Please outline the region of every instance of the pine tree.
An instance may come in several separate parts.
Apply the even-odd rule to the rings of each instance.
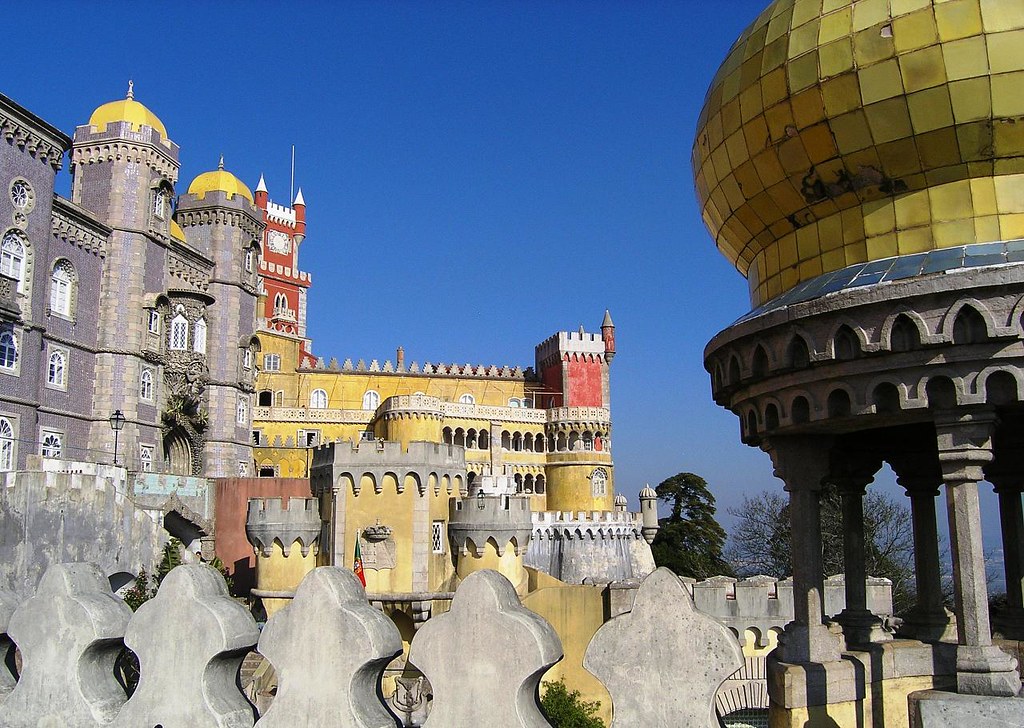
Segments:
[[[682,472],[665,480],[655,489],[660,501],[670,506],[669,516],[658,520],[660,529],[652,545],[652,551],[657,565],[667,567],[680,576],[704,579],[720,574],[732,575],[732,569],[723,556],[726,537],[725,531],[715,518],[715,499],[709,490],[707,482],[699,476],[692,473]]]

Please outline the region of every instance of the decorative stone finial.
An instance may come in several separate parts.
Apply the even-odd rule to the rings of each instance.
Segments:
[[[712,704],[719,686],[744,664],[741,647],[730,631],[714,618],[697,611],[681,580],[663,566],[643,580],[636,595],[632,611],[613,618],[598,630],[587,649],[583,665],[608,688],[614,707],[613,728],[628,726],[719,726]]]
[[[425,675],[434,691],[433,709],[423,726],[432,727],[493,725],[511,728],[536,728],[549,725],[538,705],[538,691],[541,675],[563,656],[560,640],[552,627],[540,616],[522,606],[511,583],[497,571],[483,570],[472,574],[458,587],[449,612],[434,617],[420,627],[410,648],[409,661]],[[460,645],[458,659],[452,659],[451,645]]]
[[[134,88],[133,80],[129,79],[128,84],[128,88],[126,97],[129,101],[134,99],[134,91],[133,86]]]
[[[274,702],[257,724],[259,728],[289,728],[297,724],[297,715],[305,725],[330,725],[345,728],[393,725],[393,720],[377,697],[377,684],[388,663],[402,652],[401,637],[393,622],[381,612],[369,605],[362,585],[350,570],[338,567],[319,567],[310,572],[299,585],[292,603],[273,616],[264,629],[259,641],[259,651],[270,660],[278,674],[279,686]]]
[[[224,579],[218,571],[204,564],[185,564],[172,569],[162,583],[156,596],[141,606],[132,618],[124,642],[139,657],[140,679],[136,690],[113,722],[112,728],[136,728],[140,726],[249,726],[253,720],[252,707],[236,686],[236,679],[242,660],[259,639],[257,625],[247,610],[229,596]]]
[[[108,580],[95,564],[57,564],[48,569],[41,580],[35,596],[23,602],[10,618],[8,633],[23,655],[23,668],[20,678],[3,705],[3,725],[12,728],[27,728],[44,725],[63,726],[97,726],[107,724],[114,719],[125,700],[124,693],[113,674],[114,663],[121,649],[121,640],[133,614],[124,602],[112,594]]]
[[[224,158],[223,154],[221,154],[219,159],[218,166],[218,170],[223,170],[224,168]]]

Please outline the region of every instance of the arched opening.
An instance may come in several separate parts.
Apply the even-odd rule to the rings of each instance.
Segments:
[[[953,343],[958,345],[979,343],[987,340],[988,334],[984,318],[977,310],[970,306],[964,306],[958,313],[953,325]]]
[[[802,396],[798,396],[793,400],[792,407],[792,421],[796,424],[801,424],[809,422],[810,418],[809,413],[810,409],[808,400]]]
[[[273,407],[273,393],[268,390],[263,390],[258,393],[258,398],[257,405],[261,407]]]
[[[779,427],[779,416],[778,409],[775,404],[769,403],[765,409],[765,416],[764,416],[766,428],[770,430],[775,429]]]
[[[752,362],[752,373],[755,379],[762,379],[768,375],[769,367],[768,357],[763,347],[759,344],[755,350]]]
[[[184,431],[179,428],[173,428],[163,439],[165,471],[171,474],[182,475],[192,475],[192,449],[189,440]]]
[[[851,415],[851,403],[849,393],[842,389],[836,389],[829,394],[827,402],[828,417],[845,417]]]
[[[985,381],[986,402],[995,405],[1005,405],[1018,401],[1018,391],[1016,379],[1009,372],[998,371],[991,374]]]
[[[535,480],[535,484],[534,489],[536,494],[544,494],[546,485],[545,477],[542,475],[538,475]]]
[[[755,410],[749,410],[746,418],[747,430],[747,436],[751,437],[757,434],[757,416]]]
[[[787,362],[789,367],[795,369],[802,369],[807,368],[810,364],[809,350],[805,341],[801,336],[794,336],[788,347],[787,356]]]
[[[890,350],[894,352],[903,352],[915,350],[921,346],[920,332],[918,328],[910,318],[906,314],[901,314],[896,319],[892,327],[890,335]]]
[[[892,383],[885,382],[878,385],[874,390],[872,396],[872,400],[876,413],[885,414],[898,412],[900,409],[900,398],[898,388]]]
[[[844,325],[837,332],[833,340],[834,346],[834,358],[838,361],[848,361],[857,358],[861,352],[859,340],[854,332],[848,326]]]
[[[485,450],[489,448],[489,433],[485,430],[481,430],[478,434],[478,447]]]
[[[941,409],[949,409],[957,406],[957,399],[955,386],[952,381],[948,377],[938,376],[929,380],[926,386],[926,393],[929,407]]]
[[[728,385],[735,385],[739,383],[741,378],[741,373],[739,361],[737,357],[734,356],[730,358],[728,373]]]

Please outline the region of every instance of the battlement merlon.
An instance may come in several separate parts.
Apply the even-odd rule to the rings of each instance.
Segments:
[[[554,360],[560,360],[567,354],[587,355],[604,358],[606,351],[605,341],[601,334],[595,334],[586,332],[581,329],[580,331],[563,331],[552,335],[538,345],[535,350],[536,363],[538,371],[543,368],[544,363]]]
[[[465,450],[464,446],[429,442],[410,442],[405,449],[400,442],[379,440],[361,441],[343,440],[324,444],[313,449],[312,471],[327,468],[334,469],[383,468],[395,472],[421,466],[432,466],[445,470],[465,470]]]

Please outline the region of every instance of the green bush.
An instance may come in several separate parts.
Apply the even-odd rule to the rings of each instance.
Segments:
[[[601,702],[581,700],[581,693],[577,690],[569,691],[565,684],[564,678],[560,678],[557,682],[547,683],[543,691],[541,699],[541,707],[548,719],[555,728],[606,728],[605,723],[596,715]]]

